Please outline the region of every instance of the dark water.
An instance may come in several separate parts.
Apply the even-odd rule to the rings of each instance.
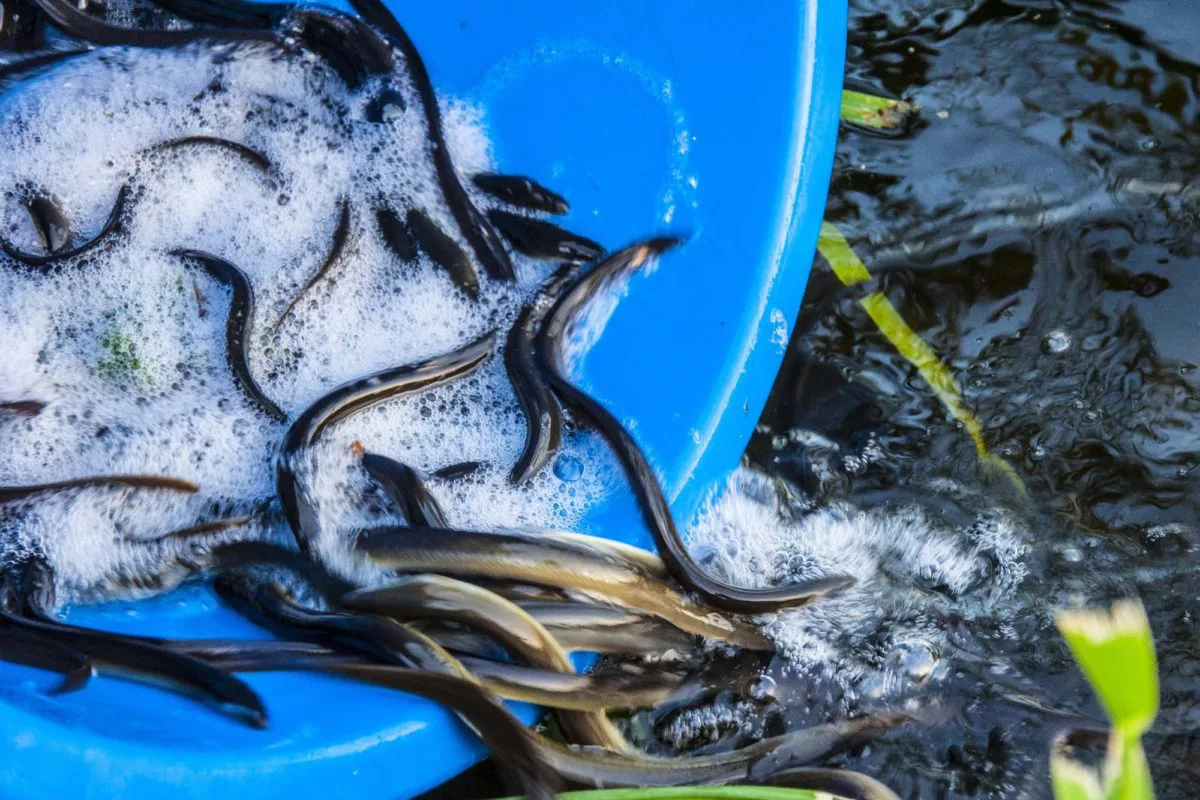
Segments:
[[[1160,797],[1200,797],[1200,652],[1196,646],[1200,608],[1200,390],[1200,55],[1200,10],[1191,2],[1132,2],[852,2],[848,78],[921,103],[920,121],[906,137],[885,139],[844,131],[827,211],[877,276],[876,284],[954,371],[993,451],[1012,463],[1028,487],[1028,498],[1009,498],[1033,532],[1026,576],[1013,601],[1022,613],[991,629],[986,618],[969,619],[953,631],[1025,692],[995,687],[968,670],[951,675],[938,689],[962,706],[949,722],[896,735],[841,761],[882,778],[905,797],[1045,797],[1046,748],[1059,720],[1012,698],[1036,696],[1060,712],[1101,719],[1052,628],[1054,609],[1137,594],[1146,604],[1159,647],[1164,713],[1146,745]],[[751,461],[829,499],[849,499],[860,507],[902,501],[942,477],[977,485],[974,445],[856,304],[862,292],[845,289],[819,264],[760,434],[748,450]],[[813,469],[821,461],[782,434],[796,428],[818,432],[852,456],[873,440],[885,453],[861,473]]]
[[[898,138],[843,131],[827,211],[869,266],[879,289],[950,367],[984,428],[987,445],[1012,465],[1029,489],[1024,497],[982,472],[970,439],[857,304],[864,288],[846,289],[818,262],[786,361],[747,457],[750,463],[792,482],[810,504],[847,503],[864,510],[919,503],[948,526],[968,524],[981,506],[1001,508],[1020,519],[1026,533],[1025,578],[993,616],[938,586],[921,589],[935,598],[922,609],[955,653],[937,653],[951,668],[922,691],[942,699],[942,716],[831,760],[880,777],[906,798],[1037,798],[1049,796],[1047,755],[1051,738],[1076,718],[1099,723],[1102,717],[1053,628],[1053,613],[1062,607],[1137,595],[1147,607],[1159,647],[1163,711],[1146,745],[1160,798],[1200,797],[1200,580],[1200,341],[1200,9],[1190,0],[1110,2],[907,2],[862,0],[852,3],[847,78],[921,104],[918,123]],[[873,705],[845,685],[810,673],[799,679],[777,661],[767,666],[778,697],[723,724],[716,712],[697,742],[675,735],[685,708],[667,707],[634,719],[643,743],[658,752],[713,751],[842,714],[903,703],[903,691]],[[863,660],[891,658],[896,646],[884,628],[871,640],[854,642]],[[762,665],[744,660],[722,666],[734,688]],[[737,707],[719,696],[713,709]]]

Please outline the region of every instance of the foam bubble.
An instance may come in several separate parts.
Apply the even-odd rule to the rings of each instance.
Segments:
[[[79,243],[101,230],[123,185],[128,193],[120,230],[90,251],[41,274],[0,256],[0,401],[35,400],[48,404],[37,417],[0,416],[0,484],[30,484],[93,475],[140,473],[177,476],[201,486],[199,495],[108,489],[63,493],[3,509],[0,548],[9,559],[37,550],[47,555],[66,593],[86,597],[123,576],[172,559],[171,544],[154,538],[201,521],[247,512],[274,494],[273,465],[286,425],[266,418],[233,380],[224,345],[231,290],[171,251],[188,248],[212,253],[240,267],[253,285],[257,311],[248,331],[250,370],[266,394],[293,418],[332,387],[373,372],[453,350],[493,329],[505,331],[547,267],[520,261],[517,285],[494,284],[480,271],[480,299],[472,302],[426,257],[405,264],[387,249],[376,228],[374,209],[383,200],[401,213],[418,208],[465,247],[437,184],[421,102],[402,67],[350,93],[321,62],[255,45],[165,50],[105,49],[69,60],[0,93],[0,173],[10,177],[0,205],[0,232],[18,249],[40,253],[41,244],[25,205],[31,192],[53,195]],[[525,423],[497,355],[474,376],[357,414],[331,431],[300,465],[325,531],[318,549],[347,574],[358,570],[347,558],[348,535],[363,525],[399,520],[394,510],[371,506],[371,484],[356,460],[361,449],[390,456],[427,472],[460,461],[480,461],[486,466],[466,479],[429,481],[452,523],[485,530],[508,526],[573,527],[588,507],[611,490],[615,466],[591,434],[569,434],[561,454],[587,466],[569,482],[548,468],[521,490],[508,486],[507,472],[525,436]],[[450,98],[441,99],[447,144],[470,195],[484,202],[467,177],[495,167],[481,109]],[[342,202],[350,203],[350,232],[340,257],[279,322],[289,303],[327,259]],[[195,136],[219,137],[250,147],[270,160],[267,170],[228,148],[199,144],[162,149],[163,142]],[[385,83],[405,99],[380,122],[368,122],[365,109]],[[281,537],[279,525],[240,527],[221,536]]]
[[[744,467],[731,478],[724,492],[711,500],[688,531],[689,546],[707,565],[733,584],[757,587],[779,586],[797,581],[839,575],[853,576],[855,584],[801,607],[780,612],[765,628],[793,670],[827,673],[850,694],[893,695],[945,673],[940,661],[949,645],[935,616],[952,601],[955,610],[968,616],[1000,614],[1027,573],[1028,533],[1005,511],[984,507],[965,527],[948,524],[917,505],[861,510],[847,503],[820,506],[789,501],[796,490],[781,491],[774,479]]]

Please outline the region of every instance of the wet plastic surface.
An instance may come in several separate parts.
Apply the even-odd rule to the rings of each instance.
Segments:
[[[482,105],[501,171],[532,175],[571,199],[566,226],[614,248],[657,232],[687,233],[690,241],[646,277],[637,277],[583,367],[583,385],[627,421],[663,476],[677,516],[685,520],[738,461],[770,391],[804,290],[824,206],[836,139],[847,11],[839,2],[762,3],[760,8],[716,2],[484,2],[393,3],[424,58],[438,91]],[[354,796],[361,800],[412,795],[436,785],[480,759],[484,751],[456,719],[428,701],[309,673],[247,675],[270,709],[270,728],[256,731],[172,694],[104,677],[70,696],[48,697],[55,676],[0,663],[0,797],[267,797]],[[184,637],[263,635],[197,587],[146,602],[75,609],[69,620],[99,628]],[[590,532],[649,545],[631,496],[595,509],[586,526]],[[537,709],[521,706],[519,712],[532,721]]]

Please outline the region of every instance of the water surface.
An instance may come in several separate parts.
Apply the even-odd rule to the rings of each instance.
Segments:
[[[957,593],[935,585],[898,587],[940,596],[919,603],[949,669],[907,695],[935,692],[957,709],[946,723],[901,732],[839,761],[882,778],[905,797],[1046,797],[1046,741],[1069,715],[1100,721],[1100,713],[1051,626],[1057,609],[1137,594],[1145,601],[1157,640],[1163,685],[1162,714],[1146,745],[1160,797],[1196,797],[1198,672],[1196,567],[1200,561],[1200,395],[1195,363],[1200,359],[1200,171],[1200,17],[1189,2],[886,2],[852,2],[848,79],[921,103],[920,121],[900,139],[843,132],[827,210],[877,277],[875,284],[954,371],[991,447],[1017,470],[1029,493],[1021,498],[979,471],[974,445],[910,366],[874,328],[857,301],[864,292],[845,288],[818,262],[782,373],[749,454],[751,462],[802,487],[808,500],[872,510],[921,505],[945,527],[969,528],[982,509],[1003,508],[1020,523],[1027,573],[1013,593],[986,609],[980,586]],[[807,701],[774,711],[783,726],[831,708],[871,704],[808,681],[790,690]],[[912,653],[885,628],[873,657],[903,675]]]

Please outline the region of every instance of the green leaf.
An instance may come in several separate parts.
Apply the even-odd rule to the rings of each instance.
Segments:
[[[1136,599],[1117,602],[1110,611],[1067,611],[1057,615],[1056,623],[1079,665],[1096,692],[1112,724],[1104,775],[1104,790],[1093,795],[1108,800],[1151,800],[1154,796],[1151,776],[1140,739],[1153,723],[1159,704],[1157,665],[1151,629],[1143,607]],[[1052,772],[1056,796],[1060,800],[1088,797],[1077,793],[1078,785],[1071,782],[1072,770],[1063,759],[1057,767],[1052,757]]]
[[[966,404],[954,375],[933,350],[904,320],[899,312],[881,292],[876,291],[860,299],[860,303],[887,339],[919,372],[946,407],[964,427],[975,445],[981,461],[988,469],[1003,474],[1021,494],[1025,493],[1024,483],[1016,471],[1004,460],[990,452],[985,441],[983,425]],[[848,287],[868,282],[873,278],[868,269],[836,226],[826,220],[821,227],[818,242],[818,251],[825,258],[840,281]]]
[[[1103,800],[1104,796],[1098,775],[1089,768],[1062,755],[1056,753],[1051,756],[1050,766],[1052,787],[1055,800]]]
[[[828,793],[801,789],[758,786],[713,786],[709,787],[674,787],[607,789],[565,792],[557,795],[557,800],[838,800]],[[504,800],[521,800],[513,796]]]
[[[1156,659],[1152,634],[1144,609],[1138,601],[1127,600],[1116,603],[1110,612],[1098,611],[1065,611],[1057,616],[1056,623],[1079,665],[1099,697],[1101,703],[1114,726],[1126,740],[1137,739],[1150,727],[1158,710],[1159,694]]]
[[[1154,796],[1152,781],[1144,751],[1138,738],[1126,739],[1116,733],[1109,745],[1108,761],[1106,766],[1107,791],[1105,796],[1106,800],[1152,800]]]
[[[904,125],[908,117],[918,109],[913,103],[885,98],[850,90],[843,90],[842,94],[841,117],[843,121],[878,130],[893,130]]]
[[[820,230],[818,242],[818,251],[829,263],[835,274],[843,284],[850,286],[870,281],[871,276],[866,266],[857,255],[839,229],[831,223],[824,221]]]

